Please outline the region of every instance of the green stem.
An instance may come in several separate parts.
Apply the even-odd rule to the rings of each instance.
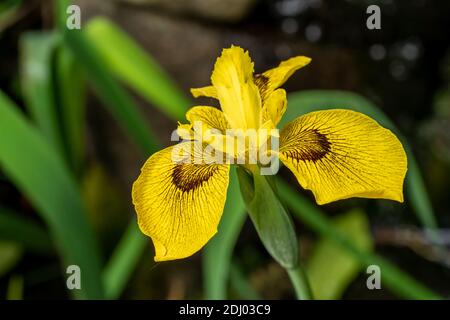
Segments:
[[[310,285],[306,274],[302,267],[299,264],[297,267],[289,269],[285,269],[289,276],[293,285],[298,300],[313,300],[313,296],[312,294]]]

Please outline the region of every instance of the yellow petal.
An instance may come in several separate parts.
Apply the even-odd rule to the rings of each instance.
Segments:
[[[200,250],[217,231],[217,226],[223,211],[229,179],[229,165],[183,163],[182,159],[192,159],[197,151],[189,151],[194,143],[186,142],[162,150],[152,155],[144,165],[138,178],[133,185],[132,194],[140,228],[142,232],[152,238],[155,248],[155,261],[161,261],[185,258]]]
[[[294,72],[310,63],[311,59],[307,57],[303,56],[297,56],[284,61],[280,63],[278,67],[268,70],[262,74],[255,75],[255,82],[260,90],[261,96],[263,100],[267,99],[270,94],[276,89],[283,85]]]
[[[196,98],[201,97],[199,96],[209,97],[217,99],[217,92],[214,86],[208,86],[204,87],[198,88],[193,88],[190,90],[192,95]]]
[[[274,125],[278,124],[284,114],[286,110],[287,105],[286,92],[284,89],[277,89],[271,93],[265,102],[262,111],[263,123],[269,119]]]
[[[211,77],[212,83],[217,91],[217,95],[226,118],[231,127],[237,129],[258,128],[260,121],[261,100],[258,89],[253,81],[253,73],[254,67],[249,54],[239,47],[233,46],[230,48],[224,49],[221,56],[217,60]]]
[[[193,140],[194,138],[194,133],[192,129],[192,125],[190,124],[184,124],[178,123],[177,129],[177,133],[179,137],[180,137],[184,140]]]
[[[287,124],[280,134],[280,159],[295,175],[301,185],[306,189],[312,190],[318,204],[323,204],[338,200],[352,197],[375,198],[389,199],[403,202],[403,183],[407,168],[407,160],[405,152],[400,142],[392,132],[382,127],[374,120],[360,113],[348,110],[336,110],[313,112],[298,118]]]
[[[190,108],[186,114],[186,118],[192,125],[197,121],[201,122],[210,128],[217,129],[223,132],[225,132],[228,126],[228,124],[223,112],[216,108],[207,106],[198,106]]]

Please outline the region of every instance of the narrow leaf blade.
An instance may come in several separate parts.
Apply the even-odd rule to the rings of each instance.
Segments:
[[[28,198],[42,216],[50,228],[53,238],[63,257],[66,266],[73,264],[78,265],[83,272],[83,289],[72,291],[77,297],[90,298],[103,298],[103,292],[100,277],[100,256],[96,242],[86,220],[86,213],[77,187],[75,183],[59,153],[44,138],[39,131],[28,123],[18,109],[4,94],[0,92],[0,153],[0,166],[8,177]]]

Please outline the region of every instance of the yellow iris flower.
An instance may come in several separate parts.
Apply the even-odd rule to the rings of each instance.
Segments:
[[[293,172],[301,186],[312,191],[318,204],[323,204],[352,197],[381,198],[403,202],[403,183],[407,168],[407,160],[403,147],[395,135],[367,116],[353,111],[336,109],[314,112],[301,116],[289,123],[280,131],[278,156],[285,166]],[[174,145],[152,155],[145,163],[138,178],[133,185],[132,195],[141,231],[152,238],[155,248],[155,262],[188,257],[200,250],[216,232],[226,201],[230,164],[212,164],[178,163],[172,159]],[[294,72],[308,64],[311,59],[303,56],[298,56],[282,62],[276,67],[261,74],[254,74],[254,65],[248,53],[239,47],[233,46],[224,50],[217,60],[211,77],[212,85],[191,90],[194,97],[203,96],[219,99],[221,110],[207,106],[197,106],[190,109],[186,115],[189,125],[179,125],[181,129],[191,130],[193,123],[199,121],[209,128],[217,129],[223,133],[227,129],[254,129],[275,127],[283,116],[287,105],[285,89],[279,89]]]

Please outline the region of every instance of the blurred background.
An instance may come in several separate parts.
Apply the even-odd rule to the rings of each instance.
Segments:
[[[184,122],[184,111],[195,104],[216,105],[212,99],[191,100],[188,88],[208,85],[214,62],[223,48],[235,44],[249,50],[258,72],[277,65],[281,60],[297,55],[312,57],[312,63],[295,74],[285,86],[290,95],[286,121],[306,112],[327,107],[348,107],[368,114],[400,135],[408,152],[409,170],[405,188],[406,202],[402,204],[381,200],[352,199],[318,207],[310,192],[301,189],[285,169],[280,170],[283,180],[298,196],[284,199],[296,224],[301,254],[316,297],[323,299],[380,299],[425,298],[435,294],[445,297],[450,296],[450,71],[449,33],[450,27],[450,5],[448,1],[415,0],[343,1],[307,0],[83,0],[70,2],[81,8],[81,30],[67,30],[66,21],[75,11],[66,12],[69,2],[42,0],[1,0],[0,8],[0,299],[66,299],[77,298],[174,299],[230,298],[237,299],[291,299],[295,296],[287,275],[267,254],[244,210],[235,179],[218,234],[205,250],[185,260],[155,264],[151,241],[140,234],[134,220],[135,214],[131,202],[131,186],[146,158],[153,152],[170,144],[170,135],[178,120]],[[371,264],[381,264],[382,290],[368,290],[366,267]],[[82,290],[68,290],[66,267],[73,264],[80,265]],[[373,3],[381,8],[381,30],[368,30],[366,8]],[[317,227],[317,220],[327,228]]]

